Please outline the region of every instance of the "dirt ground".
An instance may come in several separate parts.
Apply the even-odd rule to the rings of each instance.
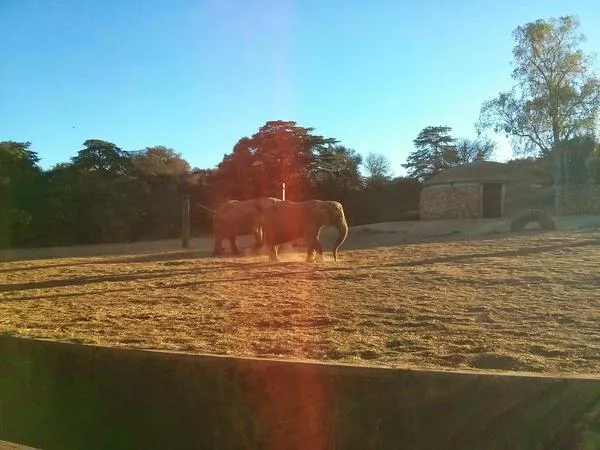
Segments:
[[[438,221],[375,224],[353,228],[336,264],[329,254],[323,264],[306,264],[301,250],[289,247],[281,253],[282,263],[268,263],[266,255],[210,257],[210,238],[194,238],[190,249],[182,250],[179,241],[12,251],[0,252],[0,333],[111,346],[173,350],[186,352],[318,360],[399,367],[523,371],[568,374],[600,374],[600,216],[557,218],[558,232],[508,233],[508,222],[500,220]],[[322,238],[329,249],[334,235],[327,231]]]

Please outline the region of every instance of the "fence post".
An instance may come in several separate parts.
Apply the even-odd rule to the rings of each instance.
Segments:
[[[182,201],[182,248],[189,248],[190,230],[190,197],[188,194],[184,194]]]

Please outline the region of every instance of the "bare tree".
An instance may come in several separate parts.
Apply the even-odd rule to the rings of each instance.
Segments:
[[[488,160],[492,158],[498,145],[488,137],[483,138],[471,139],[465,138],[459,139],[455,147],[457,154],[458,164],[470,163],[476,161]]]
[[[385,182],[391,180],[391,163],[384,155],[370,152],[365,159],[364,165],[367,172],[368,172],[367,181],[371,185]]]

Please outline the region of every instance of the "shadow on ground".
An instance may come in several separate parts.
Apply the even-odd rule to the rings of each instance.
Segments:
[[[271,267],[285,268],[285,271],[261,271],[260,279],[271,278],[311,277],[320,272],[339,272],[364,269],[378,269],[388,267],[414,267],[442,263],[471,261],[482,258],[492,258],[515,257],[590,246],[600,246],[600,239],[591,239],[586,241],[568,244],[534,246],[511,250],[436,257],[417,260],[364,265],[348,265],[332,263],[314,264],[295,261],[284,261],[280,263],[258,262],[249,262],[237,257],[218,257],[215,264],[207,267],[177,269],[173,268],[131,273],[77,277],[70,277],[25,283],[0,285],[0,292],[13,292],[63,287],[75,285],[86,285],[146,280],[158,280],[177,276],[219,271],[235,271],[233,276],[210,280],[192,281],[161,286],[161,289],[168,289],[227,283],[237,283],[247,281],[254,281],[258,278],[255,272],[241,277],[240,271],[246,273],[256,268],[267,269]],[[161,261],[184,260],[196,254],[187,251],[162,254],[143,255],[138,258],[126,258],[101,262],[119,264],[135,262]],[[20,297],[6,300],[30,300],[50,297],[46,296],[38,296]],[[51,294],[52,298],[77,296],[82,293]],[[132,290],[132,288],[119,288],[115,289],[103,289],[103,292],[121,292]],[[28,270],[33,270],[48,266],[39,266]]]

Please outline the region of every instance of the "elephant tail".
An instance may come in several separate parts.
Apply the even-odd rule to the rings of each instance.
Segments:
[[[345,240],[347,236],[348,232],[348,227],[343,210],[343,209],[340,203],[335,210],[330,210],[330,223],[335,225],[338,231],[338,236],[335,242],[333,249],[333,253],[334,261],[337,261],[337,256],[338,250]]]
[[[205,210],[212,214],[214,214],[216,211],[200,203],[196,203],[197,206],[199,206]]]

